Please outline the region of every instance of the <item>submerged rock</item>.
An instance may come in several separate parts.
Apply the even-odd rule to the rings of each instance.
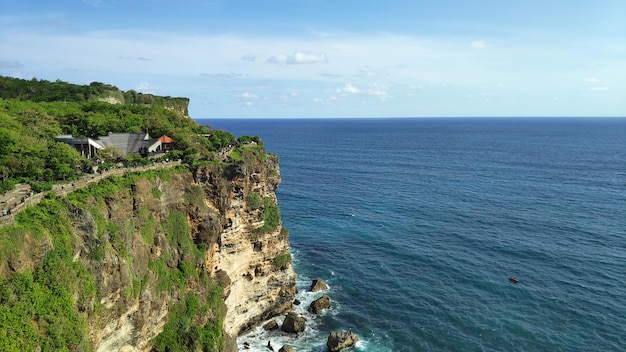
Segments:
[[[310,305],[308,310],[312,313],[317,314],[319,314],[322,310],[331,308],[331,303],[330,299],[328,295],[323,295],[323,296],[313,301]]]
[[[315,292],[320,291],[327,290],[330,288],[329,287],[323,280],[319,279],[314,279],[312,282],[310,289],[311,292]]]
[[[303,332],[306,326],[306,318],[299,316],[294,312],[289,312],[286,316],[284,321],[281,327],[281,330],[288,333],[296,333]]]
[[[336,352],[342,349],[351,347],[359,341],[359,339],[353,332],[349,331],[334,331],[330,333],[327,341],[327,345],[328,349],[332,352]]]

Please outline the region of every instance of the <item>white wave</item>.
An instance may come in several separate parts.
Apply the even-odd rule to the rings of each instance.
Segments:
[[[305,315],[307,320],[304,332],[296,334],[282,332],[281,330],[266,331],[261,325],[252,331],[238,338],[238,347],[240,351],[248,351],[252,352],[259,351],[268,352],[268,342],[270,342],[275,351],[284,345],[288,344],[300,351],[325,351],[326,336],[318,330],[319,325],[318,318],[310,314]],[[279,326],[283,324],[284,316],[274,318]]]

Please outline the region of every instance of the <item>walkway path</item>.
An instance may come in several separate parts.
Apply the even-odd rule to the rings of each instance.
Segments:
[[[3,211],[0,215],[0,226],[4,226],[15,223],[13,216],[29,206],[38,204],[48,193],[53,192],[60,196],[66,196],[67,194],[83,188],[92,183],[113,175],[122,175],[128,172],[135,172],[166,168],[170,168],[181,164],[180,160],[168,162],[158,162],[154,164],[146,166],[118,168],[112,170],[106,171],[101,174],[88,174],[74,181],[53,185],[51,191],[47,191],[35,194],[30,193],[30,186],[27,184],[18,184],[13,190],[0,194],[0,206]],[[11,212],[3,217],[4,211]]]

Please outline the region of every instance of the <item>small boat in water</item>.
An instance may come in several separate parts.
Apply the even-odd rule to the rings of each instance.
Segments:
[[[519,281],[520,280],[513,276],[511,277],[509,277],[509,281],[514,283],[518,283]]]

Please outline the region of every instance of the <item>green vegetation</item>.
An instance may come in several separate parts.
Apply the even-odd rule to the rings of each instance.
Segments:
[[[184,195],[184,200],[186,205],[191,205],[197,208],[202,209],[206,208],[205,200],[206,196],[201,186],[193,185],[188,193]]]
[[[189,223],[190,214],[177,208],[170,211],[166,220],[152,216],[150,207],[156,202],[149,197],[161,198],[163,192],[157,185],[169,181],[172,175],[192,172],[201,165],[225,166],[232,163],[255,163],[268,157],[259,137],[243,136],[236,140],[230,133],[199,125],[187,117],[187,99],[155,96],[130,91],[123,92],[113,86],[95,82],[85,87],[60,81],[21,80],[0,76],[0,191],[12,189],[19,182],[29,183],[34,191],[49,190],[54,183],[76,179],[91,169],[92,163],[66,144],[55,142],[54,137],[61,134],[72,134],[78,137],[94,137],[114,132],[147,132],[153,137],[167,135],[176,140],[175,149],[166,155],[171,160],[182,159],[184,164],[173,168],[129,173],[122,176],[110,176],[61,198],[50,192],[39,204],[15,214],[15,224],[0,227],[0,263],[6,263],[0,270],[0,351],[93,351],[87,333],[88,324],[99,324],[112,309],[101,305],[100,281],[104,259],[118,256],[127,281],[122,290],[122,300],[140,299],[147,287],[181,298],[171,311],[164,331],[153,340],[155,351],[221,351],[224,345],[222,323],[224,311],[222,288],[212,283],[205,267],[206,244],[194,244]],[[275,231],[280,225],[280,213],[275,200],[252,193],[245,198],[250,207],[263,210],[264,225],[254,231],[261,233]],[[120,219],[112,215],[117,205],[112,206],[111,199],[128,199],[133,197],[133,186],[146,180],[151,183],[145,202],[133,209],[135,217]],[[98,151],[100,167],[137,166],[152,162],[134,153],[123,156],[116,149]],[[95,222],[95,238],[76,237],[70,218],[81,217],[83,212]],[[206,208],[204,189],[194,185],[183,201],[189,210]],[[167,249],[158,255],[133,256],[135,250],[156,244]],[[288,252],[274,258],[274,266],[283,267],[292,260]],[[218,159],[219,152],[229,146],[235,146],[229,160]],[[32,266],[24,265],[24,256],[33,261]],[[114,99],[122,104],[111,104],[101,100]]]
[[[257,209],[261,207],[261,199],[259,194],[257,193],[252,193],[245,197],[249,207],[250,207],[253,209]]]
[[[163,352],[170,351],[192,352],[201,351],[221,351],[224,345],[222,329],[221,308],[222,290],[218,287],[214,287],[211,291],[206,300],[193,293],[187,293],[184,298],[172,308],[169,314],[169,322],[164,326],[164,331],[153,340],[155,351]],[[195,320],[202,315],[206,315],[210,310],[215,320],[202,326],[195,323]]]
[[[90,274],[80,261],[73,261],[74,237],[67,213],[67,202],[53,196],[43,200],[38,206],[29,208],[17,215],[17,224],[10,227],[0,228],[0,248],[4,248],[12,239],[10,234],[31,232],[33,237],[40,239],[47,235],[51,240],[53,248],[47,252],[42,264],[32,273],[27,270],[13,275],[8,279],[0,280],[0,348],[4,351],[13,351],[36,350],[40,347],[42,351],[71,350],[91,350],[86,335],[86,314],[93,314],[96,308],[95,301],[96,291]],[[3,261],[10,260],[17,251],[3,252]]]
[[[271,197],[265,197],[263,200],[263,212],[264,222],[263,226],[258,228],[254,229],[254,232],[261,234],[268,233],[274,231],[280,224],[280,213],[278,205],[274,201]]]
[[[63,134],[71,134],[77,137],[97,137],[110,133],[134,133],[147,132],[153,137],[168,135],[176,141],[175,148],[171,155],[172,160],[180,158],[190,163],[202,159],[226,146],[236,144],[236,140],[231,133],[212,129],[208,126],[201,126],[187,116],[187,98],[158,97],[131,91],[123,92],[112,86],[96,82],[87,86],[75,85],[60,81],[55,82],[17,79],[0,76],[0,165],[0,191],[12,189],[17,182],[29,182],[35,191],[49,189],[50,182],[74,179],[91,169],[91,163],[68,145],[54,141],[54,137]],[[122,157],[117,151],[107,150],[98,152],[98,157],[106,163],[105,167],[110,167],[119,162],[129,166],[146,164],[146,161],[133,154]],[[122,99],[124,104],[113,104],[98,100],[109,95]]]
[[[112,98],[126,105],[155,105],[164,106],[179,111],[185,115],[188,115],[187,107],[189,102],[187,98],[177,98],[156,96],[149,94],[140,93],[133,90],[125,92],[120,91],[117,87],[99,82],[93,82],[89,85],[77,85],[57,80],[53,82],[45,80],[39,80],[35,79],[27,80],[0,76],[0,98],[9,99],[27,100],[37,102],[52,102],[56,101],[73,102],[97,101],[101,99]]]
[[[273,265],[278,268],[284,268],[287,264],[291,262],[291,256],[289,252],[286,252],[275,257],[273,261]]]
[[[255,164],[259,161],[266,160],[267,156],[263,144],[258,143],[251,145],[239,145],[231,151],[229,157],[232,161],[239,162],[243,162]]]
[[[163,169],[108,178],[62,198],[50,195],[38,204],[16,214],[16,225],[0,227],[0,261],[11,261],[23,250],[26,233],[41,241],[49,237],[52,247],[46,254],[42,264],[32,272],[25,270],[0,281],[0,351],[40,350],[45,351],[92,350],[87,335],[87,317],[94,319],[102,310],[93,280],[99,274],[87,271],[81,260],[74,261],[75,236],[69,218],[69,213],[78,207],[90,212],[97,224],[99,234],[108,240],[93,247],[85,259],[100,261],[108,251],[114,251],[126,261],[131,278],[131,284],[123,289],[126,299],[137,299],[150,281],[155,280],[157,292],[177,290],[183,298],[172,312],[164,332],[153,341],[158,351],[174,350],[179,351],[219,351],[223,345],[221,288],[211,283],[207,273],[200,269],[204,259],[203,246],[197,246],[191,239],[185,212],[173,211],[163,224],[157,223],[145,206],[139,207],[136,218],[118,223],[113,219],[106,219],[99,214],[105,207],[102,199],[129,192],[130,186],[142,179],[161,179],[184,170]],[[169,244],[185,255],[176,260],[171,253],[165,253],[156,260],[148,263],[148,270],[136,266],[129,247],[136,232],[147,243],[153,243],[156,233],[164,234]],[[210,294],[201,296],[186,290],[191,281]],[[189,199],[190,203],[197,202],[202,189],[198,186]],[[206,316],[213,317],[201,325],[197,321]]]
[[[264,144],[258,136],[251,137],[253,136],[242,135],[244,136],[240,136],[237,140],[240,144],[246,144],[254,142],[260,146],[261,146]]]

